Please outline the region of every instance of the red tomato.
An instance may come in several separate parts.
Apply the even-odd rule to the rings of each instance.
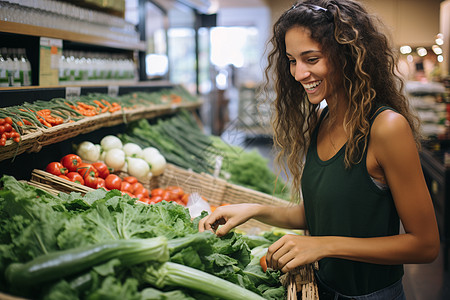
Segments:
[[[92,172],[86,173],[85,174],[84,178],[83,176],[85,186],[91,187],[92,188],[97,189],[98,183],[98,178],[99,177],[95,176],[94,172],[90,171]]]
[[[124,192],[126,192],[133,193],[132,186],[129,182],[123,181],[122,181],[120,190]]]
[[[187,205],[189,198],[190,194],[189,193],[185,193],[181,198],[181,202],[185,204],[183,205]]]
[[[144,187],[140,182],[136,182],[131,184],[131,188],[134,194],[135,193],[136,195],[136,192],[141,192]]]
[[[98,172],[98,177],[105,179],[110,173],[110,171],[108,167],[105,163],[101,162],[94,162],[96,163],[92,163],[92,164]]]
[[[68,170],[59,162],[52,162],[48,164],[46,168],[46,172],[48,172],[54,175],[60,176],[58,175],[64,175],[68,173]]]
[[[161,195],[164,200],[169,201],[176,201],[178,199],[176,194],[175,194],[170,191],[165,190],[162,194],[163,195]]]
[[[146,197],[150,197],[150,195],[149,191],[145,188],[143,188],[140,192]]]
[[[151,198],[150,196],[149,204],[154,204],[162,201],[164,199],[160,196],[152,196]]]
[[[107,189],[112,190],[112,189],[121,190],[122,179],[118,176],[114,174],[109,174],[105,179],[105,185]]]
[[[133,176],[128,176],[124,178],[123,179],[123,180],[130,183],[130,184],[134,184],[134,183],[138,182],[137,178]]]
[[[122,195],[128,194],[131,198],[137,198],[134,194],[128,191],[121,191],[122,193]]]
[[[77,172],[69,172],[67,175],[70,181],[84,185],[84,180],[82,176]]]
[[[80,164],[82,164],[82,158],[75,154],[66,154],[60,161],[60,162],[64,167],[68,169],[69,172],[75,172]]]
[[[58,177],[71,181],[70,180],[66,175],[58,175]]]
[[[5,118],[4,117],[5,123],[12,125],[13,123],[13,122],[11,117],[6,117]]]
[[[144,198],[140,198],[139,201],[149,204],[150,204],[150,198],[148,197],[142,197]]]
[[[82,163],[78,166],[77,171],[84,179],[86,176],[86,174],[93,172],[95,177],[98,177],[98,172],[95,167],[91,164],[86,163]]]
[[[156,189],[151,190],[151,194],[152,198],[154,196],[161,196],[163,194],[164,190],[165,189],[159,188],[154,188]]]
[[[97,184],[97,189],[100,188],[105,188],[106,190],[105,180],[103,178],[99,177],[96,179],[98,179]]]
[[[261,257],[260,260],[260,264],[264,272],[266,272],[267,268],[266,255],[265,255]]]
[[[5,123],[4,126],[4,132],[11,132],[13,128],[12,128],[11,124],[7,123]]]
[[[182,188],[178,186],[168,186],[167,188],[166,186],[166,191],[170,191],[172,193],[176,195],[176,197],[180,198],[181,200],[181,197],[185,194]]]
[[[140,193],[133,193],[136,198],[141,199],[145,197],[144,194]]]

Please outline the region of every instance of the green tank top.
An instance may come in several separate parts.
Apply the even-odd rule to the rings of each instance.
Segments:
[[[330,160],[322,161],[319,157],[317,151],[317,141],[318,129],[328,110],[327,106],[321,115],[317,126],[313,134],[306,158],[301,184],[308,230],[312,236],[340,236],[361,238],[386,236],[399,234],[400,221],[389,189],[383,190],[378,187],[367,172],[366,161],[367,152],[364,153],[361,162],[348,169],[344,166],[345,145]],[[319,269],[317,273],[322,282],[342,294],[352,296],[368,294],[388,286],[400,280],[403,274],[403,265],[381,265],[334,258],[324,258],[319,261]],[[382,107],[371,117],[372,122],[381,111],[392,108]]]

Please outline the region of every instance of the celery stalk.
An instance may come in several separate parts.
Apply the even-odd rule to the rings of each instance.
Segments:
[[[158,288],[163,288],[164,286],[183,287],[201,292],[208,295],[218,297],[222,299],[229,300],[243,299],[250,300],[264,300],[264,298],[253,292],[226,280],[202,271],[176,263],[168,262],[159,265],[157,269],[153,266],[147,268],[146,272],[143,276],[144,280]]]

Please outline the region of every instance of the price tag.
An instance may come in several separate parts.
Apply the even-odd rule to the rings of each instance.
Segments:
[[[115,85],[109,85],[108,88],[108,95],[111,97],[117,97],[118,95],[119,90],[119,86]]]
[[[81,93],[81,87],[66,87],[65,90],[65,97],[70,100],[75,98],[80,97]]]

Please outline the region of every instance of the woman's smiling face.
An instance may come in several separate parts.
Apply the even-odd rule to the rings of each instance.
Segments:
[[[290,67],[290,72],[296,81],[300,82],[304,88],[312,104],[318,104],[324,99],[329,99],[332,94],[331,88],[333,85],[329,82],[331,70],[327,58],[322,51],[321,45],[312,39],[311,39],[309,30],[303,27],[297,26],[288,30],[285,36],[286,52]]]

